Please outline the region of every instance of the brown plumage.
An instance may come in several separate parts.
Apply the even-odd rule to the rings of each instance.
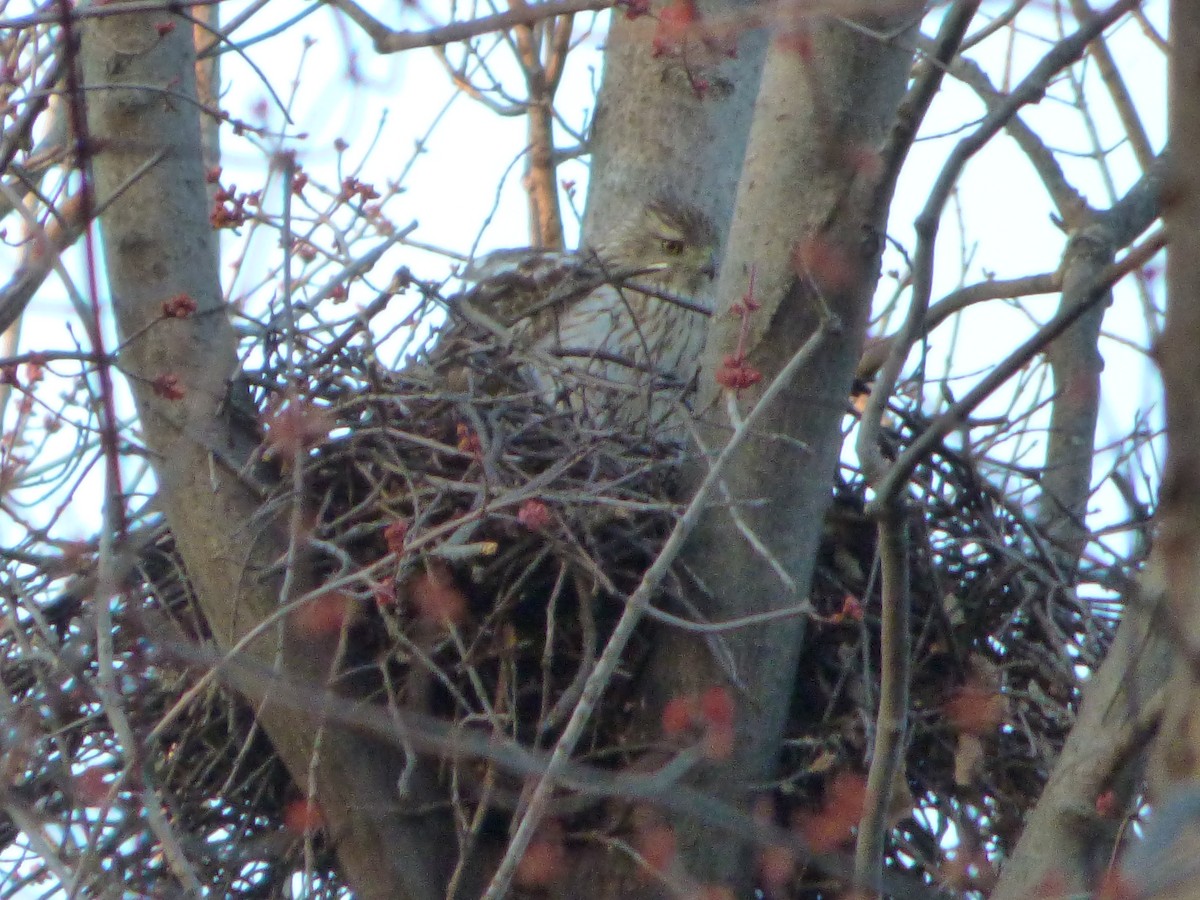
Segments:
[[[532,363],[523,374],[552,402],[563,402],[591,417],[597,423],[662,424],[689,388],[695,376],[707,329],[707,312],[692,299],[714,274],[715,231],[706,215],[671,198],[652,201],[590,249],[571,254],[505,250],[489,255],[465,274],[477,283],[459,302],[475,312],[481,312],[512,331],[515,344],[529,350]]]

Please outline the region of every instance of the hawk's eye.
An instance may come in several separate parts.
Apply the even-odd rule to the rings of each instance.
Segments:
[[[684,250],[684,242],[677,239],[662,239],[661,246],[664,252],[671,256],[677,256],[682,254]]]

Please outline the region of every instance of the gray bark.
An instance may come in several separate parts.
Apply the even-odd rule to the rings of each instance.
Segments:
[[[235,334],[225,314],[209,220],[195,82],[195,59],[190,22],[163,12],[91,18],[83,30],[82,55],[95,192],[99,200],[109,197],[150,159],[158,162],[105,211],[101,221],[105,267],[124,348],[119,363],[131,382],[144,440],[155,468],[161,503],[220,649],[225,650],[278,608],[281,580],[271,568],[288,550],[288,535],[283,523],[264,519],[253,473],[242,470],[258,440],[252,428],[238,428],[230,414],[240,393],[229,383],[235,368]],[[425,820],[405,818],[394,788],[401,764],[394,750],[314,721],[301,710],[273,704],[260,695],[259,720],[302,790],[315,780],[315,793],[348,878],[362,898],[440,897],[443,836]],[[248,647],[249,658],[290,676],[323,683],[330,669],[333,647],[299,644],[274,629]],[[187,319],[163,319],[162,302],[183,293],[197,302],[198,312]],[[165,399],[154,390],[155,380],[173,376],[185,393],[180,400]],[[294,596],[312,586],[302,571],[297,571]],[[166,23],[177,26],[163,34],[155,27]]]
[[[694,74],[702,75],[710,87],[701,99],[688,79],[688,68],[680,58],[653,55],[656,22],[646,15],[631,21],[616,9],[606,44],[604,75],[597,102],[590,142],[592,161],[584,237],[606,233],[628,218],[628,210],[665,191],[709,212],[723,235],[729,221],[766,47],[766,34],[762,29],[734,28],[730,44],[736,47],[736,57],[708,54]],[[699,3],[701,22],[725,29],[752,12],[752,5],[721,0]]]
[[[733,223],[717,289],[719,305],[709,336],[700,387],[706,442],[718,447],[730,432],[715,372],[735,349],[741,321],[728,310],[747,291],[752,271],[760,309],[751,315],[747,360],[769,381],[814,330],[825,306],[842,326],[796,378],[795,387],[767,413],[767,423],[737,456],[726,483],[733,501],[762,501],[741,506],[742,517],[772,560],[744,537],[726,509],[711,508],[683,556],[697,583],[692,599],[713,622],[798,604],[806,594],[841,440],[840,427],[878,273],[887,203],[868,167],[858,165],[879,149],[892,123],[907,80],[912,54],[833,21],[809,21],[803,34],[777,35],[767,59],[737,193]],[[749,784],[770,776],[783,731],[804,636],[804,619],[799,616],[766,626],[738,629],[721,636],[737,682],[737,738],[732,759],[699,774],[699,787],[723,799],[744,803]],[[703,640],[664,629],[645,685],[650,708],[726,680],[726,668]],[[704,882],[726,882],[744,891],[753,870],[748,848],[701,827],[677,821],[687,871]],[[739,402],[748,407],[760,393],[763,385],[742,392]],[[774,565],[789,573],[790,590],[774,572]],[[797,259],[824,257],[809,269]],[[885,28],[896,23],[875,20],[867,24]]]
[[[1150,800],[1161,808],[1194,792],[1200,777],[1200,543],[1200,394],[1197,390],[1196,348],[1200,345],[1200,69],[1195,65],[1200,48],[1200,6],[1180,0],[1170,5],[1171,46],[1168,111],[1171,151],[1169,174],[1163,194],[1164,218],[1171,240],[1167,261],[1167,315],[1158,355],[1164,380],[1168,453],[1163,479],[1156,542],[1163,555],[1166,596],[1164,618],[1160,625],[1174,652],[1163,721],[1150,761]],[[1186,834],[1163,834],[1162,839],[1184,838],[1169,889],[1152,896],[1179,898],[1196,896],[1200,885],[1193,865],[1179,865],[1194,861],[1194,834],[1189,848]],[[1188,809],[1175,830],[1194,833],[1196,824],[1193,810]]]

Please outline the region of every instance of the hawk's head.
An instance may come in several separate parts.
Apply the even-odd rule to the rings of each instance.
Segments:
[[[672,293],[687,296],[697,292],[705,280],[711,280],[715,274],[716,232],[709,218],[699,210],[673,198],[663,197],[649,203],[632,219],[596,248],[597,255],[608,268],[639,272],[637,279]]]

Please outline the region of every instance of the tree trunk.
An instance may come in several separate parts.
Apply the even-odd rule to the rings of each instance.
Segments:
[[[604,75],[597,101],[590,143],[592,162],[583,237],[610,232],[613,225],[628,220],[628,210],[665,191],[707,211],[724,235],[732,210],[734,190],[742,164],[751,116],[766,48],[766,32],[746,26],[752,5],[724,0],[700,2],[695,27],[712,30],[721,46],[737,50],[734,57],[705,47],[699,31],[693,33],[679,55],[656,52],[656,38],[662,47],[661,29],[648,15],[632,19],[615,10],[606,43]]]
[[[81,50],[88,95],[86,109],[96,201],[103,202],[132,179],[132,183],[101,217],[107,275],[123,345],[120,367],[129,377],[145,442],[158,480],[160,502],[221,652],[227,651],[252,628],[313,586],[302,570],[294,571],[291,593],[281,598],[282,577],[275,566],[295,541],[298,562],[305,556],[304,534],[290,535],[284,523],[266,518],[254,482],[262,473],[243,471],[259,441],[252,428],[237,428],[232,415],[242,393],[230,381],[236,364],[234,331],[224,311],[207,200],[195,82],[195,57],[189,21],[164,12],[91,18],[84,29]],[[311,784],[348,879],[361,898],[433,898],[441,895],[449,836],[426,818],[406,816],[395,787],[403,762],[396,750],[313,720],[305,711],[269,703],[269,686],[263,684],[258,719],[303,792]],[[330,670],[333,647],[297,641],[282,628],[271,628],[243,652],[286,678],[323,684]],[[197,303],[196,313],[187,318],[165,318],[162,303],[183,293]]]
[[[1137,595],[1125,597],[1127,611],[1107,658],[1087,683],[1079,713],[1043,793],[1029,815],[1016,848],[1004,864],[991,900],[1021,900],[1048,892],[1064,895],[1083,895],[1102,879],[1110,861],[1123,818],[1102,814],[1096,802],[1109,789],[1127,797],[1136,792],[1144,766],[1144,748],[1157,725],[1170,668],[1169,644],[1160,633],[1161,623],[1154,614],[1161,606],[1160,566],[1152,565]]]
[[[1200,343],[1200,70],[1195,63],[1200,53],[1200,7],[1185,0],[1176,0],[1170,7],[1171,46],[1168,115],[1172,153],[1170,172],[1164,194],[1164,219],[1171,238],[1166,270],[1168,295],[1166,323],[1158,351],[1166,395],[1167,458],[1161,494],[1157,540],[1163,556],[1166,585],[1165,613],[1159,625],[1175,651],[1163,722],[1151,757],[1150,794],[1158,815],[1179,802],[1175,834],[1156,830],[1160,845],[1149,850],[1161,855],[1159,872],[1132,874],[1162,877],[1169,886],[1155,897],[1191,897],[1200,892],[1200,881],[1193,868],[1196,821],[1191,811],[1200,774],[1200,535],[1200,393],[1197,389],[1196,353]],[[1173,842],[1181,848],[1172,853]]]
[[[841,440],[840,428],[879,270],[887,203],[880,203],[871,160],[893,122],[911,62],[910,53],[830,20],[815,20],[775,34],[767,56],[738,187],[733,222],[716,289],[718,308],[711,326],[700,387],[706,444],[712,454],[728,439],[727,394],[717,384],[717,372],[736,349],[742,321],[729,310],[751,287],[761,308],[750,315],[746,362],[763,374],[763,383],[737,397],[743,413],[816,328],[826,305],[841,326],[796,378],[796,386],[768,412],[767,422],[736,456],[725,483],[733,502],[765,500],[740,506],[740,515],[771,559],[746,540],[725,507],[712,507],[683,555],[696,580],[690,600],[713,622],[800,604],[806,595]],[[732,758],[700,772],[697,787],[744,806],[749,784],[769,778],[780,742],[804,635],[804,619],[799,616],[721,634],[719,641],[731,662],[738,713],[737,738]],[[643,684],[649,730],[667,701],[728,682],[725,664],[704,640],[664,627]],[[744,893],[754,872],[748,847],[729,840],[727,835],[680,820],[674,823],[687,875],[706,883],[723,882]],[[590,222],[648,182],[607,168],[606,148],[598,143]],[[716,163],[698,130],[690,158],[674,158],[656,142],[644,140],[630,167],[649,166],[638,154],[709,178]],[[602,107],[597,122],[598,138],[613,115]],[[620,70],[624,56],[610,48],[609,66]],[[653,118],[658,110],[623,110],[623,115]],[[790,588],[775,574],[774,565],[787,572]],[[884,30],[893,22],[867,22]],[[708,182],[716,195],[724,188]]]

